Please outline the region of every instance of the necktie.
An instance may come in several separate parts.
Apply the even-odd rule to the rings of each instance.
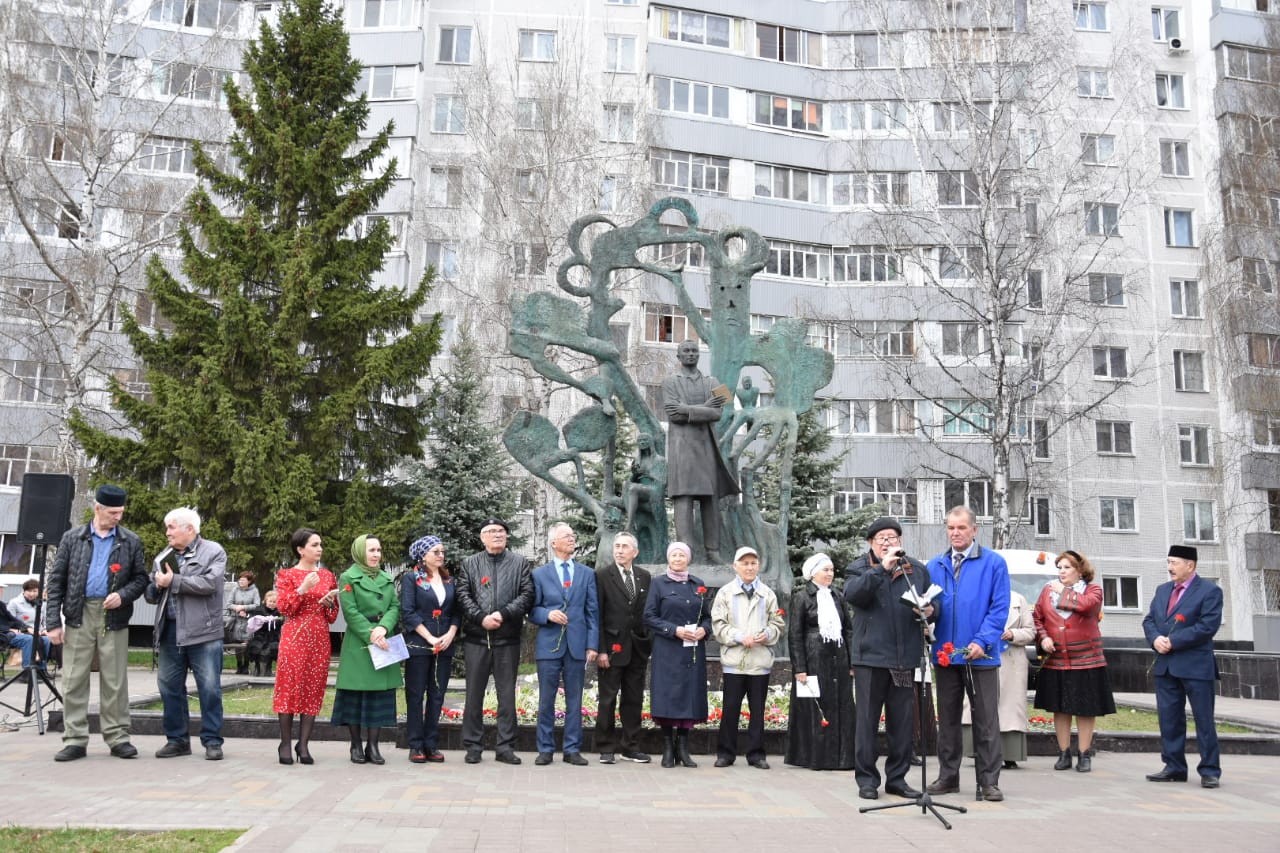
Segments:
[[[563,584],[568,585],[572,583],[571,579],[568,562],[563,562],[560,564],[561,568],[562,580]]]
[[[1167,615],[1173,614],[1185,588],[1185,584],[1176,584],[1171,593],[1169,604],[1167,610]]]
[[[627,596],[629,600],[633,600],[636,595],[636,589],[633,572],[630,568],[624,568],[624,584]]]
[[[953,578],[958,579],[965,556],[963,553],[953,553]]]
[[[743,589],[749,600],[753,596],[754,592],[754,588],[752,584],[748,584],[743,587]]]

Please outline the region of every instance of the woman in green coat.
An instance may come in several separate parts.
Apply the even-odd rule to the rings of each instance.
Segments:
[[[385,762],[379,751],[380,726],[396,726],[396,694],[402,685],[401,667],[397,665],[374,669],[369,649],[370,644],[387,649],[386,637],[396,629],[399,607],[392,577],[379,569],[382,553],[380,541],[371,536],[361,536],[353,541],[351,552],[355,563],[338,578],[340,604],[347,626],[341,649],[332,719],[333,725],[348,725],[351,739],[351,762],[361,764],[368,762],[381,765]],[[363,726],[365,737],[362,745],[361,730]]]

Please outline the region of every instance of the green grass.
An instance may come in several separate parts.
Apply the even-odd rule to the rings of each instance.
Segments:
[[[153,652],[148,649],[130,649],[128,652],[128,666],[135,667],[151,668],[153,665]],[[224,655],[223,662],[223,670],[229,669],[234,671],[236,667],[236,660],[234,654]]]
[[[246,687],[223,691],[223,715],[234,716],[251,716],[256,715],[275,716],[272,707],[273,689],[268,687]],[[335,693],[334,688],[329,688],[326,692],[320,715],[321,719],[330,717]],[[397,715],[406,714],[406,703],[403,690],[396,690]],[[199,712],[199,699],[193,695],[188,699],[192,713]],[[160,701],[143,706],[142,710],[160,711],[163,707]]]
[[[0,849],[21,850],[27,853],[95,853],[119,850],[140,851],[144,853],[204,853],[222,850],[236,841],[245,830],[182,830],[162,832],[141,832],[122,830],[65,828],[53,830],[14,826],[0,827]]]

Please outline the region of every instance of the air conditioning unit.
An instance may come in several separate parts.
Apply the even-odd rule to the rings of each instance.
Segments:
[[[1168,46],[1168,53],[1171,55],[1179,55],[1187,52],[1187,48],[1182,39],[1176,37],[1169,39]]]

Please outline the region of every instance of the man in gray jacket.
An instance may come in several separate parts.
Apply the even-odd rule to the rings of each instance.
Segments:
[[[154,638],[159,658],[157,681],[163,704],[163,729],[168,742],[155,753],[159,759],[191,754],[186,681],[188,670],[194,674],[201,708],[201,739],[207,761],[223,759],[221,728],[223,717],[220,679],[223,654],[222,616],[227,556],[221,544],[199,537],[201,518],[193,509],[183,507],[169,512],[164,519],[169,547],[156,558],[152,578],[146,590],[146,600],[157,605]]]
[[[103,485],[96,491],[92,521],[64,533],[47,576],[45,622],[50,644],[63,645],[63,684],[64,724],[63,747],[55,756],[55,761],[64,762],[84,758],[89,738],[88,711],[92,662],[96,653],[99,659],[99,688],[101,733],[113,756],[126,759],[137,757],[137,749],[130,743],[127,669],[128,629],[134,601],[142,595],[147,582],[146,564],[141,541],[135,533],[120,525],[127,493],[115,485]]]

